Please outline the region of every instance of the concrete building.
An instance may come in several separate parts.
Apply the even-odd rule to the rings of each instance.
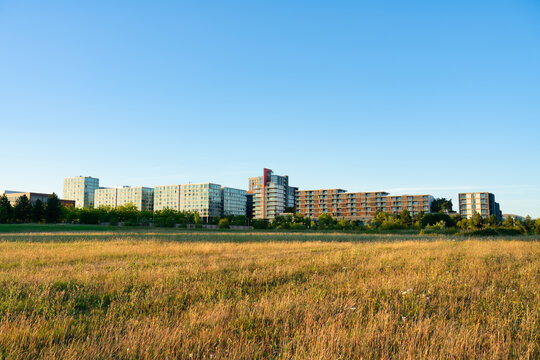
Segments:
[[[95,195],[94,206],[96,208],[104,207],[117,208],[117,188],[100,188],[95,191]]]
[[[38,200],[45,204],[47,200],[52,194],[29,192],[7,191],[7,190],[1,193],[5,195],[10,202],[11,205],[14,206],[19,198],[25,194],[33,206]],[[75,201],[69,200],[59,199],[61,205],[68,207],[75,207]]]
[[[232,188],[226,187],[222,187],[222,215],[225,216],[231,215],[238,216],[242,215],[246,217],[247,205],[247,194],[246,190]]]
[[[167,209],[172,209],[177,211],[181,211],[181,189],[182,185],[164,185],[162,186],[156,186],[154,189],[154,211],[157,211]]]
[[[253,219],[272,219],[276,216],[285,212],[286,209],[294,207],[296,199],[295,194],[296,188],[289,186],[289,180],[287,175],[283,176],[275,175],[272,170],[264,168],[262,176],[251,178],[249,180],[249,188],[248,193],[252,202],[248,206],[253,209],[252,212]]]
[[[153,211],[153,198],[154,200],[153,192],[153,188],[143,187],[122,187],[117,189],[117,206],[127,205],[131,203],[135,205],[138,210],[144,210]]]
[[[96,197],[96,207],[101,207],[103,206],[115,208],[119,206],[130,204],[130,203],[136,206],[139,211],[153,211],[153,200],[154,202],[153,188],[143,187],[136,187],[122,186],[124,187],[106,188],[100,188],[95,191]]]
[[[502,214],[499,203],[496,202],[494,194],[487,192],[473,192],[469,193],[459,193],[459,212],[462,217],[471,218],[476,212],[485,218],[495,214],[498,220],[502,219]]]
[[[222,193],[220,185],[211,183],[203,183],[201,184],[187,184],[181,185],[180,207],[180,211],[198,212],[201,217],[202,218],[207,221],[212,218],[221,216],[222,210]]]
[[[94,207],[94,198],[95,192],[99,187],[99,179],[90,177],[79,176],[77,177],[69,178],[65,178],[63,188],[63,199],[68,200],[75,200],[75,206],[79,208],[90,208]]]
[[[319,190],[301,190],[296,192],[296,212],[314,218],[318,218],[322,213],[326,213],[337,219],[368,221],[372,219],[377,211],[382,211],[391,214],[399,214],[402,210],[407,209],[413,216],[421,212],[430,212],[432,202],[434,198],[430,195],[407,195],[391,196],[386,192],[381,191],[377,192],[360,192],[350,193],[342,189],[321,189]]]

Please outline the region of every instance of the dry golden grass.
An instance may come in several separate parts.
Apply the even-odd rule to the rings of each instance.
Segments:
[[[95,358],[184,358],[189,359],[270,358],[329,359],[370,358],[538,358],[540,354],[540,243],[532,241],[455,241],[364,243],[291,242],[221,243],[118,240],[73,242],[0,242],[0,358],[60,358],[64,359]]]

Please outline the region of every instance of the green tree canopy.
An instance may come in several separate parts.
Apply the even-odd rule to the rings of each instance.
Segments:
[[[8,223],[12,222],[13,218],[13,209],[9,200],[5,194],[3,194],[0,198],[0,223]]]
[[[38,223],[38,222],[42,222],[44,218],[44,207],[43,203],[39,198],[34,204],[32,210],[32,221]]]
[[[407,209],[405,209],[401,211],[400,216],[400,221],[402,225],[408,226],[412,225],[412,219],[410,213]]]
[[[431,212],[434,213],[443,212],[447,213],[453,211],[453,206],[452,201],[451,199],[441,198],[438,198],[434,199],[431,205]]]
[[[56,223],[60,221],[61,211],[61,205],[58,196],[54,193],[48,197],[45,207],[44,215],[46,223]]]
[[[14,209],[15,219],[18,222],[26,223],[31,221],[32,215],[32,206],[28,198],[25,193],[17,199]]]

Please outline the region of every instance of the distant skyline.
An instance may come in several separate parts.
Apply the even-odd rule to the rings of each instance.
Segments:
[[[263,166],[290,177],[290,184],[302,189],[341,188],[351,191],[381,191],[451,197],[456,210],[458,192],[485,191],[494,192],[503,212],[540,217],[540,1],[464,1],[442,2],[418,1],[275,1],[266,3],[245,1],[160,1],[96,1],[91,2],[0,0],[0,189],[62,193],[63,178],[81,175],[99,177],[101,186],[149,186],[203,182],[212,182],[231,187],[248,188],[247,178],[262,174]]]

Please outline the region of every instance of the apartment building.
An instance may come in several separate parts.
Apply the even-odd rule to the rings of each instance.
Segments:
[[[255,219],[272,219],[276,216],[283,213],[288,208],[294,207],[296,199],[295,193],[298,188],[290,187],[288,176],[282,176],[274,174],[272,170],[264,168],[262,176],[251,178],[248,180],[249,186],[248,195],[251,202],[248,206],[252,209],[252,217]]]
[[[117,208],[117,187],[113,188],[100,188],[95,191],[95,195],[94,206],[96,208],[104,207]]]
[[[247,211],[247,194],[246,190],[238,189],[227,187],[222,187],[222,215],[225,216],[231,215],[238,216],[242,215],[246,217]]]
[[[114,208],[128,204],[132,204],[136,206],[139,211],[153,211],[153,203],[154,199],[153,188],[143,187],[136,187],[122,186],[124,187],[106,188],[100,188],[95,191],[96,197],[96,207],[110,207]]]
[[[318,190],[301,190],[296,192],[296,211],[302,215],[314,218],[318,218],[321,214],[326,213],[337,219],[368,221],[372,219],[377,211],[381,211],[392,214],[399,214],[402,210],[407,209],[412,215],[416,215],[421,212],[429,212],[431,208],[431,204],[434,198],[430,195],[408,195],[390,196],[389,193],[381,191],[377,192],[357,192],[351,193],[341,189],[322,189]]]
[[[5,191],[0,194],[6,196],[12,206],[15,206],[18,199],[25,195],[33,206],[39,199],[42,203],[46,203],[48,198],[53,194],[39,193],[31,192],[9,191]],[[61,205],[68,207],[75,207],[75,201],[71,200],[59,199]]]
[[[135,205],[138,210],[144,210],[153,211],[153,198],[154,200],[153,188],[145,187],[122,187],[117,189],[117,206],[127,205],[131,203]]]
[[[166,209],[170,209],[178,211],[182,210],[181,209],[181,191],[182,185],[176,184],[178,185],[170,185],[156,186],[154,189],[154,210],[157,211]]]
[[[200,184],[187,184],[181,185],[180,202],[180,211],[198,212],[201,217],[206,221],[212,218],[221,216],[222,202],[223,197],[220,185],[211,183],[204,183]]]
[[[75,201],[75,206],[78,208],[90,208],[94,207],[94,198],[95,192],[99,187],[99,179],[91,177],[79,176],[78,177],[66,178],[64,179],[63,192],[63,199],[67,200],[71,200]]]
[[[470,193],[461,193],[458,195],[459,201],[459,211],[460,215],[467,218],[471,218],[476,213],[480,214],[483,218],[495,215],[500,221],[502,218],[502,212],[499,204],[495,200],[495,195],[488,192],[472,192]]]

